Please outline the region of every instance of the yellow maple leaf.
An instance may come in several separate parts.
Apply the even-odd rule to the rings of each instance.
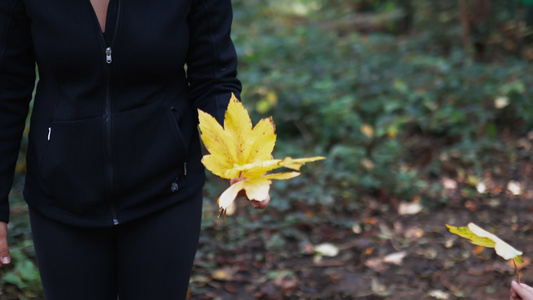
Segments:
[[[301,166],[306,163],[324,159],[326,158],[321,156],[306,158],[295,159],[288,157],[281,159],[273,159],[272,154],[276,140],[275,128],[272,117],[260,120],[254,127],[247,111],[239,100],[232,94],[225,116],[223,127],[209,114],[199,110],[199,125],[202,140],[209,153],[203,157],[202,162],[207,169],[219,177],[236,180],[236,182],[223,192],[218,200],[219,207],[223,215],[241,190],[244,190],[249,200],[263,201],[268,198],[270,185],[273,179],[281,180],[293,178],[299,175],[299,172],[287,172],[267,174],[267,172],[280,168],[284,168],[299,171]]]
[[[494,248],[497,254],[507,260],[514,259],[520,262],[521,260],[520,255],[524,254],[517,250],[499,238],[495,235],[491,233],[486,231],[480,227],[473,223],[469,223],[466,227],[459,227],[451,226],[446,224],[450,232],[458,235],[469,240],[473,244],[489,248]]]

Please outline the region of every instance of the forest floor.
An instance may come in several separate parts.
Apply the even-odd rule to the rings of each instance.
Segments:
[[[508,167],[496,163],[480,182],[474,185],[467,175],[442,177],[438,179],[443,189],[440,195],[447,201],[432,203],[416,198],[409,201],[400,201],[393,198],[368,196],[360,203],[333,202],[328,205],[309,204],[303,201],[279,206],[283,200],[274,198],[269,207],[262,211],[254,210],[244,199],[238,199],[235,213],[228,215],[226,221],[217,218],[217,206],[211,195],[222,190],[206,191],[201,238],[191,280],[189,299],[200,300],[267,299],[355,299],[370,300],[451,299],[485,300],[508,299],[510,282],[516,279],[514,266],[495,254],[494,250],[476,246],[448,231],[445,225],[466,226],[470,221],[493,233],[523,252],[523,264],[518,265],[521,281],[533,284],[533,161],[527,160]],[[4,283],[0,284],[0,299],[43,299],[39,281],[34,280],[18,287]],[[11,231],[17,237],[29,237],[25,210],[16,206],[12,208],[16,217]],[[36,272],[27,259],[16,266],[28,266],[27,274],[31,275]],[[21,245],[31,252],[32,247]]]
[[[481,193],[470,193],[476,187],[457,179],[443,178],[441,183],[452,200],[447,203],[420,210],[417,202],[403,203],[387,203],[369,200],[361,211],[348,213],[329,207],[307,206],[301,203],[290,209],[293,216],[289,221],[274,209],[255,213],[241,200],[236,215],[228,216],[228,221],[216,220],[216,209],[203,218],[215,219],[211,225],[205,226],[194,268],[189,299],[456,299],[483,300],[508,299],[510,282],[517,279],[513,264],[496,255],[494,250],[475,246],[448,231],[445,225],[465,226],[472,221],[524,252],[523,263],[518,266],[521,281],[533,283],[533,267],[529,264],[533,255],[533,173],[530,162],[524,162],[515,181],[498,180],[496,175],[488,177]],[[326,243],[339,252],[320,256],[318,244]],[[248,218],[249,225],[239,227],[231,218]],[[269,215],[271,222],[259,221],[259,214]]]

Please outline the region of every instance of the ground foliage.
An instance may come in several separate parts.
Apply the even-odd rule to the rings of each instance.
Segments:
[[[262,117],[273,116],[278,136],[274,157],[324,155],[328,160],[306,166],[302,175],[290,181],[273,183],[271,205],[264,211],[255,211],[242,199],[237,199],[237,210],[224,221],[217,219],[216,197],[227,187],[228,182],[210,176],[206,189],[203,229],[191,284],[190,299],[506,299],[514,269],[491,251],[474,247],[449,233],[444,224],[460,226],[473,222],[495,233],[524,253],[525,263],[521,271],[524,282],[533,282],[533,270],[528,266],[533,248],[532,186],[533,106],[533,48],[528,40],[531,28],[527,27],[528,2],[493,1],[492,18],[472,21],[471,47],[462,43],[463,30],[456,1],[316,0],[235,0],[234,38],[240,60],[240,77],[244,85],[243,99],[255,122]],[[20,198],[24,168],[23,154],[17,169],[17,182],[14,189],[10,233],[14,265],[1,270],[0,299],[42,299],[25,206]],[[330,258],[316,251],[325,243],[331,243],[339,252]]]

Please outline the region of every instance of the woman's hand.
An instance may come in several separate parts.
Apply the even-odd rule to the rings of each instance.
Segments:
[[[512,280],[511,287],[511,291],[510,300],[533,300],[533,288],[523,283],[518,284],[517,282],[513,281]]]
[[[253,208],[258,209],[263,209],[267,207],[270,201],[270,195],[268,195],[266,199],[262,201],[251,200],[252,204],[251,204]]]
[[[9,264],[11,260],[10,257],[7,240],[7,223],[3,222],[0,222],[0,266]]]
[[[252,202],[251,206],[256,209],[263,209],[267,207],[271,199],[269,194],[266,199],[261,201],[254,200],[250,200],[246,195],[246,194],[244,190],[241,190],[237,195],[237,197],[243,197]],[[235,178],[230,180],[230,185],[232,185],[240,180],[240,178]]]

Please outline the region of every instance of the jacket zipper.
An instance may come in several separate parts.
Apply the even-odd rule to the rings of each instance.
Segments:
[[[103,120],[104,129],[105,157],[105,166],[107,185],[107,198],[109,199],[111,208],[111,216],[113,225],[119,225],[120,223],[117,214],[114,198],[114,177],[112,140],[112,114],[110,88],[111,74],[112,52],[112,48],[115,40],[120,16],[121,6],[121,1],[117,0],[118,2],[117,15],[115,21],[114,31],[110,45],[106,44],[105,38],[101,28],[98,26],[100,39],[105,50],[104,52],[105,56],[105,65],[104,65],[106,85],[105,106]],[[95,13],[95,19],[98,25],[100,23]]]
[[[107,47],[105,51],[106,55],[106,62],[107,64],[111,64],[112,62],[112,49],[111,47]]]
[[[104,130],[105,138],[104,140],[106,152],[105,158],[106,172],[107,176],[106,177],[108,185],[107,195],[109,200],[111,203],[111,212],[113,225],[118,225],[119,222],[114,201],[114,172],[112,160],[112,140],[111,136],[112,134],[112,130],[111,126],[112,124],[111,103],[110,88],[111,66],[107,66],[106,67],[107,74],[106,79],[106,89],[105,104],[104,119]],[[110,65],[112,61],[111,52],[111,47],[106,47],[106,63]]]

